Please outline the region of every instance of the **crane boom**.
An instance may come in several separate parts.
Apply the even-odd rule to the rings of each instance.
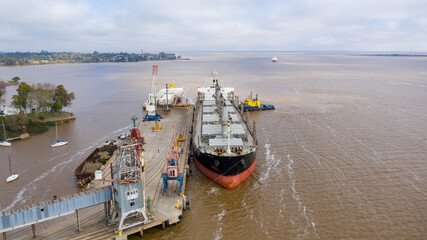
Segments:
[[[152,78],[151,85],[151,91],[150,93],[154,95],[156,94],[155,92],[156,88],[155,90],[155,85],[157,85],[157,81],[158,69],[158,65],[156,64],[154,65],[153,66]]]
[[[157,103],[156,96],[156,84],[157,86],[158,65],[156,64],[154,65],[153,66],[152,76],[151,85],[151,89],[148,98],[148,102],[146,106],[147,113],[145,117],[144,116],[144,121],[146,120],[151,121],[156,120],[161,116],[157,114],[156,107]]]

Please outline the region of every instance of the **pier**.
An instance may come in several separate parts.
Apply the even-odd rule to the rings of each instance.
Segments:
[[[0,212],[0,231],[3,235],[3,239],[28,239],[32,237],[39,239],[125,239],[132,234],[138,234],[142,237],[145,230],[155,227],[163,230],[169,225],[178,223],[183,217],[183,211],[186,207],[185,189],[188,171],[188,161],[190,150],[191,129],[193,118],[193,106],[171,108],[170,112],[160,110],[162,130],[153,132],[154,121],[139,122],[137,127],[145,141],[143,155],[145,164],[143,171],[145,175],[144,184],[144,191],[140,193],[139,197],[143,196],[144,203],[151,202],[143,205],[146,215],[143,224],[126,224],[131,227],[126,227],[124,222],[120,227],[118,223],[110,224],[113,217],[114,201],[118,188],[112,179],[111,167],[119,157],[117,151],[102,168],[102,181],[93,180],[84,192],[67,196],[60,197],[56,199],[36,204],[19,209]],[[180,181],[169,181],[165,194],[164,191],[162,174],[166,169],[167,162],[166,160],[173,127],[174,126],[177,140],[180,133],[184,139],[179,142],[181,151],[180,158],[179,171],[183,173],[182,190],[180,194]],[[55,215],[49,217],[37,215],[36,211],[47,213],[46,209],[56,209]],[[75,204],[83,199],[85,204]],[[62,204],[68,208],[57,207]]]

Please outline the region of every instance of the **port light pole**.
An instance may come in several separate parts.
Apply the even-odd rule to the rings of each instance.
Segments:
[[[132,116],[131,121],[132,119],[134,128],[136,128],[136,120],[139,119],[135,116]]]

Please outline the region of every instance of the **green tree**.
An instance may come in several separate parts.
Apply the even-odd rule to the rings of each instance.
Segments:
[[[55,102],[52,104],[51,111],[56,112],[58,112],[62,110],[62,106],[61,103],[57,102]]]
[[[72,102],[75,98],[74,93],[72,92],[68,93],[68,92],[64,87],[63,85],[58,85],[54,91],[54,94],[53,101],[56,102],[60,103],[62,107],[67,107],[71,106]]]
[[[17,77],[12,78],[12,81],[17,82],[21,79],[20,78],[16,76]]]
[[[6,58],[4,61],[5,65],[8,66],[14,66],[19,65],[19,63],[16,58]]]
[[[18,94],[12,96],[12,105],[17,108],[21,110],[25,113],[26,111],[27,106],[28,102],[28,97],[32,89],[32,87],[26,83],[25,82],[21,82],[19,85],[19,87],[17,89]]]
[[[31,107],[35,107],[38,112],[45,112],[50,110],[52,106],[53,102],[54,95],[55,85],[48,83],[39,83],[37,84],[32,86],[32,90],[30,93],[28,100],[28,107],[33,108]]]

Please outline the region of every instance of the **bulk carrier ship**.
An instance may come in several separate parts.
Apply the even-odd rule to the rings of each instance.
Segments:
[[[219,85],[216,72],[215,71],[211,86],[207,88],[198,88],[198,94],[195,113],[197,114],[193,131],[193,135],[192,144],[194,161],[199,170],[206,176],[226,189],[234,189],[248,177],[254,170],[256,163],[257,140],[253,130],[251,129],[239,110],[234,94],[234,88],[226,88]]]

